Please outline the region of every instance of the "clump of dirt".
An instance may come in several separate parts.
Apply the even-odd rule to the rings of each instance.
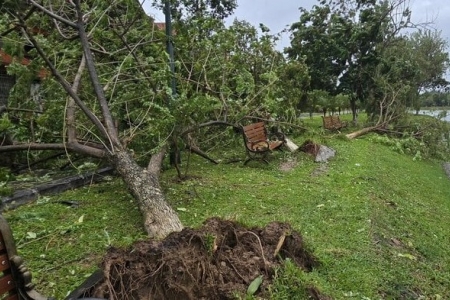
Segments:
[[[310,140],[307,140],[299,147],[300,151],[310,154],[314,157],[316,157],[319,151],[320,147],[320,145],[315,143],[314,142]]]
[[[264,296],[275,274],[275,268],[279,267],[285,258],[289,258],[308,273],[319,262],[305,249],[301,235],[294,231],[288,223],[273,222],[262,228],[247,228],[232,221],[210,218],[199,229],[186,228],[180,232],[173,233],[161,241],[140,241],[128,249],[111,248],[105,257],[102,266],[105,278],[89,292],[89,296],[94,297],[125,300],[136,299],[235,299],[236,294],[244,295],[252,281],[259,276],[263,275],[263,282],[258,291],[258,296]],[[325,296],[322,296],[318,290],[310,287],[305,287],[312,299],[329,299]]]

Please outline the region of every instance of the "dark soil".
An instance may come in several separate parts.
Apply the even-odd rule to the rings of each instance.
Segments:
[[[314,157],[316,157],[319,151],[320,147],[320,145],[315,143],[314,142],[310,140],[306,140],[299,148],[299,150],[312,155]]]
[[[173,233],[161,241],[139,241],[128,249],[111,248],[105,257],[102,266],[105,278],[88,293],[92,297],[123,300],[158,299],[236,299],[236,295],[245,295],[249,286],[258,275],[263,275],[263,282],[258,290],[257,295],[261,297],[267,296],[267,288],[273,279],[276,268],[281,266],[285,258],[289,258],[306,272],[318,265],[317,261],[304,247],[301,235],[285,223],[273,222],[262,228],[248,228],[231,221],[213,218],[206,221],[202,227],[195,229],[186,228],[180,232]],[[305,289],[312,299],[330,299],[308,285]]]

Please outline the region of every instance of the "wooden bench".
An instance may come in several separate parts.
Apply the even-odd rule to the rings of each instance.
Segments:
[[[22,258],[18,256],[15,244],[13,238],[12,232],[7,222],[1,214],[0,217],[0,299],[5,300],[55,300],[52,298],[46,297],[37,292],[34,287],[30,271],[26,267]],[[97,298],[83,298],[86,291],[93,286],[93,283],[99,282],[103,277],[103,272],[96,272],[83,282],[83,284],[64,299],[68,300],[83,299],[87,300],[89,299],[94,300]]]
[[[280,134],[275,135],[274,139],[270,140],[268,136],[266,128],[264,122],[259,122],[248,125],[242,127],[244,142],[248,158],[244,163],[245,166],[250,160],[258,159],[268,163],[266,159],[267,155],[272,151],[281,147],[284,143],[284,137]]]
[[[322,116],[323,120],[323,127],[328,130],[339,130],[347,126],[347,123],[340,120],[340,119],[339,115],[332,115],[330,116]]]

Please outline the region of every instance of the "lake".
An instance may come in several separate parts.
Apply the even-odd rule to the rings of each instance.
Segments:
[[[443,110],[421,110],[420,109],[419,114],[427,115],[431,116],[438,117],[439,115]],[[446,117],[442,119],[449,122],[450,122],[450,111],[448,111]]]

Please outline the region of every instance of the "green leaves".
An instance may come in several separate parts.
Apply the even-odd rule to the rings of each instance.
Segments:
[[[37,235],[35,232],[27,232],[26,237],[28,239],[36,239]]]
[[[263,277],[264,276],[260,275],[254,279],[249,286],[247,290],[247,295],[254,295],[259,288],[263,281]]]

